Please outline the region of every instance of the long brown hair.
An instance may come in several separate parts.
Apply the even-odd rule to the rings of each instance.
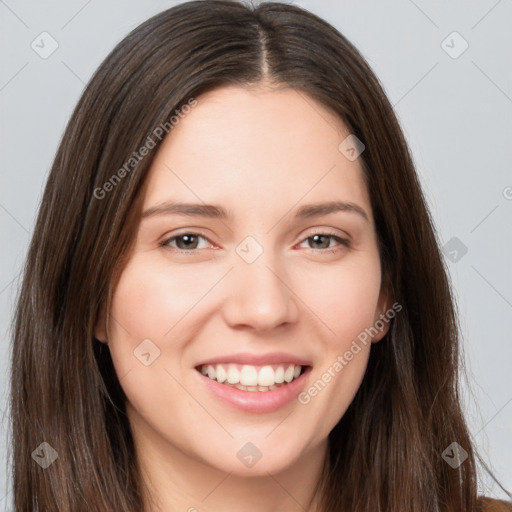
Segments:
[[[250,6],[226,0],[184,2],[147,20],[121,41],[95,72],[78,103],[63,136],[46,185],[26,263],[13,326],[11,393],[14,504],[17,511],[142,511],[144,494],[125,408],[125,397],[107,347],[94,339],[94,328],[102,305],[108,305],[136,231],[146,174],[161,141],[154,133],[194,97],[226,83],[245,87],[263,82],[288,85],[333,111],[366,146],[361,158],[376,223],[383,274],[395,300],[403,306],[383,340],[372,348],[366,375],[350,407],[329,435],[329,454],[321,484],[322,512],[347,511],[471,512],[477,510],[476,454],[462,413],[459,392],[459,334],[455,306],[432,222],[401,127],[380,83],[357,49],[331,25],[302,8],[273,2]],[[467,452],[467,459],[456,469],[447,464],[440,454],[455,441]],[[45,441],[59,456],[46,470],[36,463],[32,453]],[[146,157],[130,162],[150,138],[156,143]]]

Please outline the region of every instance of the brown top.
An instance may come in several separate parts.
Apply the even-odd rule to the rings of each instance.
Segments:
[[[486,497],[479,497],[479,506],[481,503],[481,512],[512,512],[512,502],[509,502],[501,500],[493,499]]]

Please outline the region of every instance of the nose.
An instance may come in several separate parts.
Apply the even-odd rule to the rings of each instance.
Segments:
[[[297,300],[286,272],[282,268],[276,265],[274,260],[264,253],[255,261],[249,264],[242,260],[238,260],[227,282],[227,298],[223,305],[224,316],[227,323],[232,327],[246,326],[262,332],[270,331],[283,324],[293,323],[297,320],[299,312]]]

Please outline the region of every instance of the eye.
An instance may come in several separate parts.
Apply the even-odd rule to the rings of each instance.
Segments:
[[[307,243],[320,245],[320,247],[312,247],[313,250],[317,251],[330,253],[337,252],[339,248],[332,249],[330,243],[334,240],[343,246],[350,247],[350,243],[349,240],[343,238],[333,233],[327,232],[319,232],[313,234],[305,239],[302,243],[306,242]]]
[[[198,246],[200,239],[206,240],[209,244],[209,240],[205,236],[200,233],[192,232],[185,232],[167,239],[159,244],[163,247],[169,247],[180,252],[185,253],[192,253],[195,251],[201,249]],[[171,244],[176,241],[177,247]]]
[[[207,237],[200,233],[196,232],[185,232],[166,239],[159,244],[163,246],[179,253],[186,253],[190,254],[203,249],[208,248],[211,244]],[[301,244],[305,243],[316,244],[321,247],[309,247],[316,252],[331,253],[339,251],[339,247],[334,249],[330,242],[335,241],[339,244],[350,248],[350,242],[334,233],[326,232],[319,232],[312,234],[304,240]],[[201,239],[207,242],[206,246],[199,247]]]

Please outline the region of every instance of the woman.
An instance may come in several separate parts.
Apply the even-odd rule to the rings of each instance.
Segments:
[[[186,2],[149,19],[120,42],[93,76],[75,110],[55,158],[37,220],[15,318],[12,377],[14,499],[16,510],[209,511],[477,511],[489,501],[477,498],[476,454],[462,413],[458,388],[458,332],[452,297],[430,216],[399,124],[379,82],[357,50],[333,27],[305,10],[285,4],[265,3],[253,8],[229,1]]]

